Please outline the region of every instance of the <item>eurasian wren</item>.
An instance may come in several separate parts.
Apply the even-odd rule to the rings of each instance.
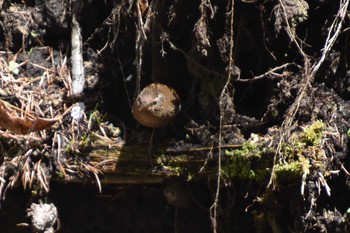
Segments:
[[[155,128],[164,126],[171,122],[174,117],[179,113],[181,108],[180,99],[175,90],[171,88],[166,85],[159,83],[152,83],[144,88],[137,97],[133,105],[132,113],[135,119],[141,124],[145,126]]]

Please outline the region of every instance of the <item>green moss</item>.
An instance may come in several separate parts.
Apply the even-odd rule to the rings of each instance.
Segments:
[[[325,124],[321,121],[317,121],[309,126],[305,127],[301,133],[295,133],[291,136],[291,140],[283,145],[280,152],[280,156],[283,158],[283,162],[275,165],[274,170],[274,175],[277,185],[282,186],[301,181],[301,177],[305,174],[309,174],[310,167],[317,167],[317,170],[321,171],[325,169],[325,164],[323,160],[325,158],[321,143],[323,138],[323,132],[325,128]]]
[[[157,166],[160,166],[169,171],[174,175],[177,176],[183,176],[187,174],[187,169],[185,164],[187,160],[185,158],[181,158],[181,156],[176,157],[169,160],[165,154],[159,155],[156,161]]]
[[[91,137],[90,136],[92,135],[88,134],[84,134],[81,138],[80,143],[79,141],[79,146],[82,147],[89,145],[91,141]]]
[[[290,162],[297,161],[301,158],[308,154],[313,154],[313,157],[319,157],[317,156],[323,153],[321,145],[322,140],[323,136],[323,132],[325,127],[324,123],[321,121],[317,121],[309,126],[304,128],[303,132],[297,132],[292,134],[290,138],[289,142],[285,142],[281,147],[280,154],[283,158],[283,162]]]
[[[245,179],[249,179],[257,181],[265,180],[268,174],[266,168],[265,164],[266,160],[266,156],[269,156],[265,149],[263,149],[263,144],[259,145],[251,142],[248,142],[243,145],[241,149],[231,150],[225,150],[226,158],[223,163],[223,172],[229,177],[233,178],[235,177]]]
[[[291,161],[283,164],[279,164],[275,165],[275,167],[274,173],[277,183],[277,185],[282,186],[286,186],[291,184],[292,183],[299,182],[304,171],[305,166],[303,165],[301,161]]]
[[[316,121],[316,122],[309,126],[305,128],[303,132],[301,133],[299,137],[301,142],[305,143],[308,145],[319,145],[321,141],[323,136],[323,132],[325,128],[325,124],[321,121]]]
[[[302,132],[296,132],[292,134],[289,141],[283,144],[278,155],[278,161],[282,162],[275,164],[273,178],[274,176],[277,185],[282,186],[289,185],[293,183],[300,183],[303,176],[309,174],[311,167],[316,168],[321,171],[325,170],[324,160],[325,156],[322,147],[323,132],[325,128],[325,124],[321,121],[317,121],[312,124],[304,128]],[[230,150],[226,150],[226,155],[223,160],[223,174],[231,178],[249,179],[264,184],[270,179],[273,163],[273,158],[276,153],[276,147],[268,148],[265,143],[256,144],[258,143],[247,142],[240,149]]]
[[[184,171],[182,167],[178,166],[168,166],[169,170],[173,172],[176,176],[180,176],[183,175]]]

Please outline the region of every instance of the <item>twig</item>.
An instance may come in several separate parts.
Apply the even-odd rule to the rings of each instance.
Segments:
[[[81,162],[81,166],[85,168],[86,170],[87,171],[93,173],[93,174],[95,177],[99,190],[100,193],[102,193],[102,189],[100,180],[98,176],[98,174],[99,174],[103,173],[98,169],[88,164],[82,163]]]
[[[273,75],[272,79],[277,78],[281,78],[284,76],[276,73],[274,73],[283,69],[285,69],[289,66],[295,66],[299,68],[301,68],[300,66],[295,63],[287,63],[280,66],[275,67],[271,69],[263,74],[256,76],[250,79],[238,79],[234,81],[239,82],[250,82],[259,80],[265,78],[266,76]]]
[[[222,142],[223,124],[224,109],[222,101],[224,100],[225,95],[227,95],[228,90],[228,86],[230,85],[232,77],[233,65],[233,58],[234,36],[234,0],[232,0],[231,3],[230,36],[230,41],[229,60],[228,75],[227,80],[223,89],[220,95],[220,104],[219,102],[220,110],[220,118],[219,141],[219,148],[223,147],[222,146]],[[215,233],[219,230],[217,229],[218,207],[220,193],[221,179],[221,167],[222,151],[223,150],[219,149],[218,156],[218,165],[216,189],[214,201],[211,207],[210,208],[210,215],[213,228],[213,232]]]
[[[331,26],[328,30],[328,33],[322,55],[318,62],[313,67],[312,74],[314,75],[318,70],[324,61],[338,37],[341,31],[340,31],[342,27],[342,22],[343,24],[346,14],[347,16],[347,11],[349,3],[350,0],[341,0],[340,3],[339,9],[337,15],[333,21]]]
[[[311,68],[310,61],[304,52],[293,34],[290,26],[288,21],[286,11],[282,0],[279,0],[279,2],[283,11],[283,16],[285,21],[287,25],[287,33],[298,49],[299,53],[303,56],[304,60],[304,71],[302,75],[302,82],[298,85],[300,85],[300,89],[294,102],[287,112],[286,117],[282,124],[280,134],[278,145],[276,151],[274,158],[274,165],[272,169],[270,180],[267,187],[269,187],[273,184],[275,164],[278,162],[283,162],[283,158],[279,157],[279,161],[277,161],[277,155],[280,155],[280,151],[282,147],[282,143],[285,139],[285,136],[289,134],[291,126],[298,111],[301,100],[304,98],[306,91],[310,86],[313,80],[316,73],[323,62],[326,56],[335,42],[340,32],[341,27],[344,20],[347,8],[350,0],[341,0],[339,10],[337,15],[332,24],[331,28],[329,29],[329,33],[325,43],[325,48],[321,58],[317,64],[312,67]],[[335,33],[331,37],[331,33],[335,30]]]
[[[291,126],[297,113],[298,112],[301,100],[304,98],[306,91],[310,86],[313,80],[313,74],[311,70],[310,60],[302,49],[295,36],[293,33],[287,17],[287,13],[284,4],[282,0],[279,0],[279,3],[282,9],[285,22],[287,26],[287,33],[291,40],[297,48],[299,52],[302,56],[304,60],[304,64],[301,82],[299,84],[300,88],[298,92],[293,104],[290,106],[285,115],[285,118],[281,126],[280,134],[279,139],[274,158],[274,163],[271,174],[269,182],[267,187],[271,187],[274,182],[275,164],[283,162],[283,157],[279,157],[283,142],[289,134]]]
[[[226,78],[225,76],[213,70],[211,70],[207,68],[198,62],[189,55],[184,50],[179,48],[170,41],[169,37],[165,37],[165,39],[164,40],[168,42],[170,46],[170,48],[181,53],[185,57],[189,67],[190,66],[198,67],[204,72],[211,75],[214,75],[215,77]]]
[[[36,165],[37,167],[37,177],[40,182],[41,186],[41,188],[42,186],[47,194],[49,191],[49,186],[48,181],[46,177],[45,172],[41,166],[41,158]]]
[[[79,95],[83,91],[85,83],[85,73],[83,64],[82,49],[82,41],[81,30],[76,14],[72,14],[72,26],[71,35],[72,53],[71,57],[72,73],[72,95]]]

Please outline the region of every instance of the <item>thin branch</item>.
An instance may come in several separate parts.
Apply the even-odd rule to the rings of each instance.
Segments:
[[[275,67],[271,69],[263,74],[256,76],[250,79],[238,79],[234,81],[242,83],[245,82],[251,82],[259,80],[271,75],[273,76],[272,79],[278,78],[279,79],[285,77],[282,75],[275,72],[277,72],[281,70],[285,69],[290,66],[295,66],[299,68],[301,68],[300,66],[295,63],[287,63],[280,66]]]
[[[338,37],[341,31],[342,25],[347,14],[348,5],[350,0],[341,0],[340,3],[339,10],[337,14],[337,15],[333,21],[331,26],[328,30],[328,33],[322,55],[318,62],[313,67],[312,74],[314,75],[318,70],[324,61],[326,57],[329,53],[334,44]]]
[[[217,228],[218,208],[220,192],[222,169],[221,161],[222,159],[222,150],[220,149],[222,146],[223,122],[224,110],[222,101],[226,98],[224,98],[228,93],[228,88],[231,83],[232,78],[233,64],[233,58],[234,36],[234,0],[231,1],[230,30],[230,46],[229,55],[230,61],[229,59],[228,75],[227,80],[223,89],[220,95],[220,104],[219,102],[220,110],[220,120],[219,139],[218,164],[216,190],[214,202],[210,208],[210,212],[213,229],[213,232],[215,233],[219,230]]]

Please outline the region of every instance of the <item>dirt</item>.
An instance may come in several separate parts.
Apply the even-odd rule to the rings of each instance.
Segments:
[[[55,224],[59,232],[157,232],[349,232],[349,160],[348,143],[350,124],[350,74],[348,70],[348,33],[349,16],[342,11],[338,1],[316,0],[312,1],[296,0],[265,1],[253,0],[227,1],[146,1],[89,0],[74,5],[74,1],[24,0],[20,1],[2,0],[0,4],[0,96],[2,103],[0,123],[1,152],[0,157],[0,226],[3,232],[30,232],[30,218],[26,209],[39,200],[57,205],[60,222]],[[151,157],[160,158],[167,153],[157,149],[159,144],[173,151],[189,153],[192,149],[211,148],[202,154],[207,162],[201,167],[219,166],[218,159],[222,159],[222,167],[240,159],[228,157],[243,152],[250,171],[259,171],[263,166],[266,176],[253,179],[223,167],[219,185],[216,175],[196,180],[189,180],[190,172],[157,184],[103,184],[102,193],[91,183],[103,178],[100,166],[83,153],[88,153],[94,140],[103,139],[113,144],[143,146],[152,141],[152,130],[142,126],[132,117],[132,104],[142,88],[153,82],[164,83],[176,90],[181,100],[181,112],[170,124],[156,131]],[[81,26],[83,62],[85,73],[85,85],[83,93],[72,93],[71,31],[74,16]],[[302,165],[301,174],[290,168],[288,177],[278,177],[278,169],[288,167],[291,163]],[[81,118],[73,119],[71,109],[79,102],[84,104]],[[253,154],[244,150],[246,143],[258,145]],[[321,137],[316,131],[322,121]],[[305,133],[314,128],[316,136]],[[43,124],[54,118],[54,124]],[[78,183],[68,181],[79,178]],[[346,7],[349,1],[341,1]]]

